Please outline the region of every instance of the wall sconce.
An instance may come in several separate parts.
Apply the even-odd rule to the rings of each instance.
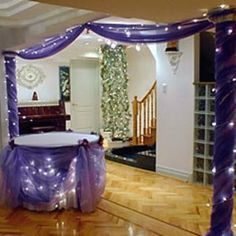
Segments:
[[[182,55],[182,51],[181,53],[178,49],[178,41],[171,41],[167,43],[167,46],[165,52],[168,58],[170,64],[172,68],[173,74],[176,74],[180,60],[180,59]]]

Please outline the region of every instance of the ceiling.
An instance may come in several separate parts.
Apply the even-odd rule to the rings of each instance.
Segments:
[[[158,23],[165,23],[174,22],[186,19],[198,17],[209,10],[215,8],[221,4],[225,4],[229,5],[236,6],[236,0],[101,0],[97,1],[93,0],[37,0],[35,1],[46,3],[54,4],[58,5],[71,7],[79,9],[83,9],[106,13],[117,16],[138,18],[142,19],[151,20]]]
[[[39,0],[35,1],[23,0],[0,0],[0,29],[1,33],[0,44],[4,48],[15,49],[24,48],[41,41],[44,38],[61,32],[70,26],[84,23],[90,21],[95,21],[123,23],[130,23],[173,22],[189,18],[199,17],[205,12],[223,3],[231,4],[236,4],[236,0],[185,0],[127,0],[101,0],[97,1],[91,0]],[[98,41],[98,36],[94,34],[87,35],[84,33],[71,47],[67,54],[73,54],[79,50],[84,53],[90,51],[97,52],[98,45],[104,42],[105,39]],[[110,17],[110,15],[117,15],[123,17]],[[65,55],[61,54],[62,59]],[[58,4],[56,6],[50,4]]]

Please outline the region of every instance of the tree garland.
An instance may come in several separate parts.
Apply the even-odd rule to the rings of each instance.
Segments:
[[[131,115],[129,109],[129,102],[127,89],[128,83],[127,67],[127,63],[125,47],[122,45],[118,45],[114,47],[107,45],[102,45],[100,49],[101,53],[101,62],[100,73],[102,81],[102,94],[101,105],[103,121],[104,131],[112,133],[112,138],[116,138],[124,140],[128,139],[129,133],[129,123]]]

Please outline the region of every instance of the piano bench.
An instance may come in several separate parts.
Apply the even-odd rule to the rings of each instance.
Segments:
[[[33,133],[39,133],[46,132],[55,131],[56,129],[56,127],[54,126],[41,126],[37,127],[32,127],[31,129]]]

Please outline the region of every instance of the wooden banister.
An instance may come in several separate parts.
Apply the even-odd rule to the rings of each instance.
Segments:
[[[151,137],[156,132],[152,130],[155,129],[155,128],[156,124],[156,101],[156,81],[155,81],[152,86],[144,97],[139,101],[138,102],[137,96],[134,97],[133,104],[133,138],[132,140],[133,144],[140,144],[145,143],[145,138],[150,138],[148,145],[155,141],[155,137]]]

